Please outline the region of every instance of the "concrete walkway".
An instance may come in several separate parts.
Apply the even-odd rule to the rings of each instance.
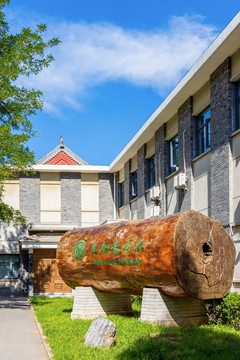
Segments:
[[[48,358],[37,328],[35,321],[26,297],[0,297],[0,360],[47,360]]]

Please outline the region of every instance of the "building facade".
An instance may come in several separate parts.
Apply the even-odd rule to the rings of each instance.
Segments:
[[[35,166],[36,174],[6,183],[5,201],[23,212],[29,222],[28,233],[23,229],[18,229],[21,235],[10,224],[2,224],[1,233],[0,266],[3,262],[4,255],[11,272],[17,279],[1,278],[0,282],[6,287],[15,280],[25,291],[35,294],[65,293],[71,290],[65,288],[58,277],[57,270],[53,270],[56,265],[55,250],[60,237],[64,232],[75,227],[94,226],[107,221],[115,221],[119,219],[140,219],[155,216],[164,216],[189,209],[193,209],[220,221],[233,238],[237,252],[233,289],[240,292],[240,108],[240,12],[217,38],[118,156],[109,166],[101,167],[88,165],[64,146],[63,142]],[[44,278],[48,278],[48,285],[44,284]],[[54,280],[49,280],[55,271]],[[32,280],[31,273],[35,276]]]
[[[108,167],[102,166],[98,167],[89,165],[75,154],[63,144],[62,137],[60,145],[42,159],[38,161],[35,167],[35,173],[27,176],[20,176],[15,180],[5,182],[4,201],[20,212],[27,218],[28,226],[15,227],[11,224],[1,223],[0,258],[0,294],[23,293],[30,295],[56,295],[71,294],[71,290],[62,280],[58,273],[56,258],[56,249],[61,236],[67,231],[78,227],[95,226],[102,222],[113,218],[113,174],[108,173]]]

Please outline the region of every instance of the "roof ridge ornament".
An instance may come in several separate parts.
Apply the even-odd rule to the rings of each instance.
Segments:
[[[60,141],[59,145],[49,153],[39,160],[37,162],[38,165],[42,164],[43,165],[55,165],[59,164],[60,166],[59,162],[60,160],[64,160],[68,165],[88,165],[85,161],[71,151],[64,143],[63,135],[60,135]],[[65,154],[64,158],[60,156],[62,155]]]
[[[63,137],[63,135],[61,135],[60,138],[60,148],[64,148]]]

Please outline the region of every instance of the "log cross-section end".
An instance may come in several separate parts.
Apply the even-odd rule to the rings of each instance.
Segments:
[[[214,299],[224,297],[230,290],[232,283],[236,253],[234,244],[229,234],[225,231],[220,222],[214,220],[195,211],[190,210],[181,214],[178,221],[175,232],[175,252],[176,274],[178,282],[187,294],[198,299]]]

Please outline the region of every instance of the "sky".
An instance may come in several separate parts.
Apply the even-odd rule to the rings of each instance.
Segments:
[[[43,70],[39,75],[18,79],[19,85],[43,91],[44,106],[43,111],[32,117],[33,128],[39,134],[29,141],[28,146],[35,154],[37,160],[43,157],[60,143],[60,136],[63,135],[65,145],[91,165],[109,165],[122,150],[217,36],[239,11],[239,1],[233,0],[222,6],[218,0],[199,1],[123,0],[119,1],[109,0],[43,0],[39,1],[27,0],[12,0],[4,10],[11,32],[15,33],[23,27],[30,27],[34,29],[37,24],[46,23],[48,27],[45,38],[59,37],[62,43],[50,51],[56,59],[49,68]]]

